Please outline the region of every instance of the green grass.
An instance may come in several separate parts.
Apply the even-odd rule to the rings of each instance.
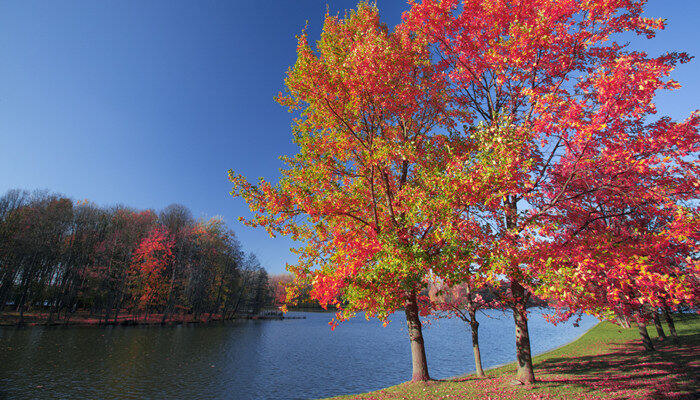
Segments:
[[[487,371],[487,378],[479,379],[470,375],[449,380],[420,383],[405,383],[377,391],[356,395],[340,396],[332,399],[666,399],[695,399],[700,389],[700,317],[696,315],[684,315],[676,318],[676,328],[680,337],[676,344],[670,340],[659,341],[653,326],[647,328],[658,351],[648,353],[642,349],[636,327],[624,329],[608,322],[600,323],[574,342],[534,358],[536,376],[538,380],[534,385],[513,386],[509,383],[514,380],[515,364],[510,364]],[[664,325],[667,335],[669,329]]]

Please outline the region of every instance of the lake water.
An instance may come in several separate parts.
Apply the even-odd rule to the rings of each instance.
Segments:
[[[375,320],[368,321],[361,317],[342,323],[332,332],[328,325],[332,313],[293,313],[289,316],[303,316],[307,318],[266,321],[236,321],[217,324],[158,327],[0,327],[0,399],[305,399],[364,392],[398,384],[411,378],[410,350],[403,313],[396,313],[386,328]],[[446,378],[474,371],[470,330],[462,320],[433,320],[424,330],[430,375],[434,378]],[[515,360],[514,327],[511,314],[492,310],[480,316],[480,335],[483,363],[486,368]],[[577,328],[570,323],[554,326],[544,321],[539,310],[532,310],[529,321],[533,352],[537,354],[562,345],[578,337],[597,322],[593,317],[584,318]]]

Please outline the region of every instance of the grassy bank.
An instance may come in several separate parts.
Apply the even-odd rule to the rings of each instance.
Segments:
[[[685,315],[677,319],[676,326],[680,339],[677,344],[669,340],[659,342],[653,325],[648,329],[656,347],[656,352],[642,351],[637,328],[624,329],[608,322],[600,323],[577,340],[567,345],[534,358],[538,382],[529,386],[513,386],[509,383],[514,379],[515,365],[511,364],[487,371],[487,378],[478,379],[471,375],[444,381],[433,381],[425,383],[405,383],[370,393],[337,397],[333,399],[664,399],[695,399],[700,389],[700,318],[696,315]],[[664,325],[667,335],[669,329]]]

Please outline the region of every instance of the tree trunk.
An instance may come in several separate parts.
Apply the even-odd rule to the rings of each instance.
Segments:
[[[671,336],[675,339],[679,338],[676,331],[674,322],[670,314],[670,309],[666,306],[664,306],[663,309],[664,316],[668,326]]]
[[[116,325],[118,323],[118,319],[125,295],[124,296],[123,288],[119,288],[119,296],[115,304],[115,313],[113,321]]]
[[[518,282],[511,282],[511,289],[512,295],[517,299],[513,311],[514,319],[516,330],[516,348],[517,368],[516,379],[524,384],[530,384],[535,382],[534,368],[533,367],[527,318],[525,290]]]
[[[118,319],[120,311],[120,305],[118,304],[117,303],[113,320],[114,325],[118,323]]]
[[[54,310],[55,309],[54,305],[50,304],[49,307],[49,315],[47,320],[48,321],[46,322],[50,324],[53,320]]]
[[[227,299],[224,304],[224,307],[222,313],[222,320],[224,320],[224,321],[228,319],[228,299]]]
[[[238,291],[237,298],[234,306],[232,312],[235,315],[238,311],[242,298],[244,294],[244,290],[247,284],[248,279],[247,276],[244,276],[240,289]]]
[[[111,304],[108,304],[105,310],[104,319],[104,323],[107,324],[108,324],[111,314]]]
[[[422,326],[419,317],[416,293],[412,291],[407,299],[405,307],[405,312],[411,348],[412,358],[412,382],[422,382],[430,380],[429,376],[424,344],[422,333]]]
[[[476,369],[477,377],[481,378],[485,376],[482,366],[478,336],[478,330],[479,324],[476,318],[476,314],[477,308],[473,302],[471,290],[471,284],[468,280],[465,289],[465,293],[466,307],[469,318],[467,321],[464,317],[460,310],[461,318],[466,322],[469,322],[471,330],[475,365]]]
[[[211,309],[208,317],[207,322],[210,322],[212,318],[212,315],[216,313],[220,309],[221,305],[221,292],[222,294],[223,279],[220,284],[218,289],[217,298],[215,302],[215,306]]]
[[[658,311],[654,310],[652,313],[653,317],[653,321],[659,338],[659,340],[665,340],[666,338],[663,328],[661,324]]]
[[[165,324],[167,321],[169,315],[172,311],[173,305],[173,291],[175,275],[175,265],[173,265],[171,276],[170,284],[168,293],[168,297],[165,309],[164,310],[162,319],[160,324]]]
[[[480,353],[479,341],[478,336],[478,330],[479,324],[475,318],[475,312],[470,311],[470,323],[474,356],[474,360],[475,364],[477,377],[486,377],[483,369],[482,364]]]
[[[642,344],[645,350],[650,351],[654,351],[655,349],[651,340],[648,334],[646,325],[643,321],[642,323],[641,318],[640,318],[637,323],[640,336],[641,336]]]
[[[631,326],[629,320],[626,316],[618,315],[617,318],[618,325],[622,326],[621,327],[629,329]]]
[[[28,293],[29,287],[29,283],[23,280],[23,286],[21,298],[20,298],[18,307],[19,315],[18,325],[21,325],[24,321],[25,304]]]
[[[4,275],[0,281],[0,311],[4,311],[6,304],[8,296],[14,287],[14,283],[17,271],[8,271],[9,267],[7,262],[5,265],[0,265],[1,268],[5,269]]]

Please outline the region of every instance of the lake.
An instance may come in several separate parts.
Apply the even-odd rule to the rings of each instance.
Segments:
[[[366,321],[362,316],[340,324],[333,332],[327,324],[333,314],[289,312],[289,316],[305,316],[305,319],[268,320],[264,321],[247,320],[201,325],[122,327],[0,327],[0,399],[305,399],[371,391],[403,382],[411,378],[410,350],[403,313],[397,313],[385,328],[375,320]],[[433,321],[423,329],[431,378],[446,378],[474,371],[469,326],[458,319]],[[512,314],[490,310],[479,316],[482,359],[485,368],[513,361],[515,356]],[[569,323],[553,326],[542,319],[542,310],[531,310],[529,322],[533,353],[538,354],[572,341],[598,322],[592,317],[583,318],[578,328]]]

